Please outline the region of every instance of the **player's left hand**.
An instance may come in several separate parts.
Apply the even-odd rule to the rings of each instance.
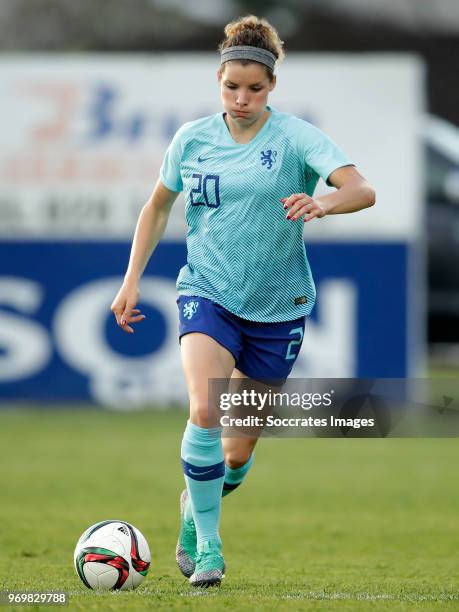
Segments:
[[[284,208],[287,212],[286,218],[293,221],[297,220],[304,215],[303,221],[307,222],[315,218],[323,218],[327,213],[325,207],[321,202],[303,193],[296,194],[293,194],[287,198],[280,198]]]

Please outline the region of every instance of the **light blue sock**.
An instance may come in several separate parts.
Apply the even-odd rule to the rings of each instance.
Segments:
[[[206,429],[193,424],[189,420],[183,436],[181,451],[182,465],[191,505],[192,513],[196,527],[198,552],[206,540],[220,541],[219,528],[222,490],[225,471],[220,428]]]
[[[225,464],[225,474],[223,486],[222,496],[224,497],[230,493],[240,485],[253,464],[254,456],[253,452],[250,457],[246,463],[238,468],[231,468]]]
[[[236,489],[242,482],[253,464],[255,453],[253,452],[247,462],[239,468],[231,468],[225,464],[225,475],[223,484],[222,497],[226,496]],[[185,520],[189,521],[193,519],[191,504],[189,500],[185,508]]]

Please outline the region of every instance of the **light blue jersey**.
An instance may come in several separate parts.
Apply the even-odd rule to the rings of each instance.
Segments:
[[[303,241],[303,223],[287,220],[280,198],[303,192],[312,196],[320,176],[326,181],[334,170],[352,163],[328,137],[306,121],[268,107],[271,114],[256,136],[247,144],[235,143],[221,113],[184,124],[177,132],[166,153],[160,174],[161,182],[172,191],[184,191],[186,206],[188,258],[177,279],[178,294],[200,296],[210,299],[241,318],[258,322],[277,322],[293,320],[311,313],[315,300],[315,288]]]

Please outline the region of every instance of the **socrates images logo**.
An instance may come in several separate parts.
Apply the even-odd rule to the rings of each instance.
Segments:
[[[184,304],[183,309],[183,316],[189,320],[195,315],[197,311],[199,306],[199,302],[195,301],[189,301]]]

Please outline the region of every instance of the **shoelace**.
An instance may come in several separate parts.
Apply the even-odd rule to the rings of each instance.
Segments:
[[[220,551],[217,547],[211,546],[207,546],[208,550],[203,551],[197,554],[196,561],[196,566],[200,565],[199,566],[199,570],[202,571],[215,569],[215,557],[221,559],[221,555]]]
[[[201,553],[197,555],[196,563],[196,567],[199,567],[199,571],[203,571],[215,569],[215,564],[213,561],[214,555],[207,553]]]

